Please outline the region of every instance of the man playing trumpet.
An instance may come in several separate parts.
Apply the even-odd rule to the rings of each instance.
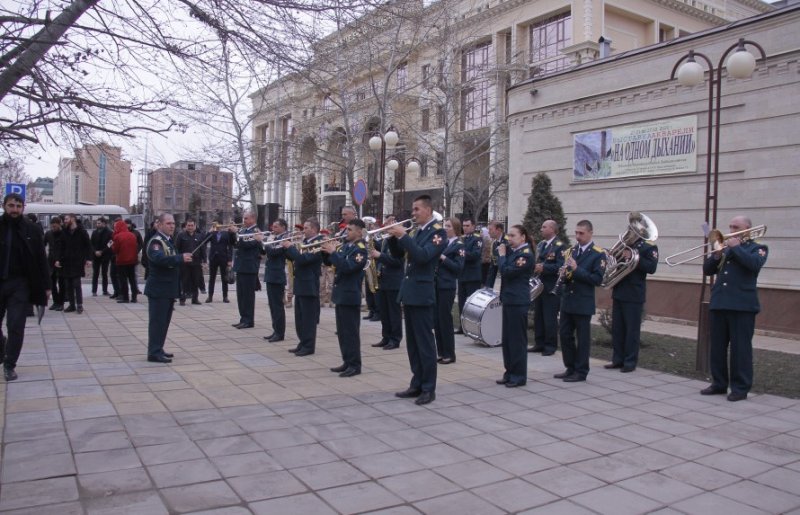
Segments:
[[[713,252],[704,262],[703,268],[705,275],[718,276],[711,290],[710,309],[711,338],[710,363],[712,384],[700,392],[704,395],[726,394],[729,384],[731,391],[726,398],[730,401],[745,400],[753,382],[752,357],[752,337],[754,333],[755,318],[760,309],[757,293],[757,278],[768,257],[768,247],[747,237],[746,230],[753,228],[749,217],[737,216],[730,221],[729,227],[732,233],[739,233],[725,240],[725,248]],[[730,348],[730,372],[726,363],[729,344]]]

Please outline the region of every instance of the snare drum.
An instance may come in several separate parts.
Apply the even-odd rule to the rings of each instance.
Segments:
[[[468,336],[490,347],[500,346],[502,339],[502,307],[498,293],[491,289],[485,288],[475,291],[466,301],[460,319],[463,332]]]

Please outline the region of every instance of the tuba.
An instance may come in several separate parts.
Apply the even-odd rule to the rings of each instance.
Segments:
[[[619,235],[618,241],[607,253],[607,264],[601,287],[608,289],[612,288],[636,268],[639,261],[639,252],[632,247],[642,240],[655,241],[658,237],[658,231],[656,226],[650,218],[640,212],[629,212],[628,217],[628,227],[625,233]],[[624,258],[624,250],[629,250],[631,254],[630,258]]]

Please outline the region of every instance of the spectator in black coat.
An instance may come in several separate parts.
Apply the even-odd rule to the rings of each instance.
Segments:
[[[59,273],[65,278],[66,295],[69,305],[63,312],[74,312],[83,313],[83,299],[81,285],[81,278],[85,276],[85,267],[91,263],[92,249],[89,235],[79,222],[75,214],[69,214],[64,217],[65,227],[55,267],[59,269]]]

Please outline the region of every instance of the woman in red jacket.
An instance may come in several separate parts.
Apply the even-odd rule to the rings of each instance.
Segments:
[[[119,219],[114,223],[114,230],[112,238],[112,251],[115,255],[117,271],[121,292],[121,297],[116,300],[119,303],[137,302],[137,294],[138,290],[135,277],[135,267],[138,261],[138,248],[137,239],[135,235],[129,231],[127,226],[123,220]],[[130,286],[130,297],[129,294],[129,284]]]

